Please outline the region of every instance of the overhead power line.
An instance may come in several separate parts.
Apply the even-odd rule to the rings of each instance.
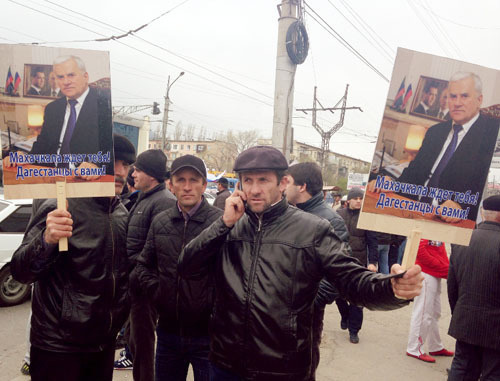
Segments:
[[[234,83],[269,99],[271,100],[274,98],[266,94],[261,92],[221,74],[196,62],[193,60],[178,54],[157,44],[136,35],[134,34],[152,23],[190,0],[186,0],[145,24],[133,30],[126,31],[117,27],[94,18],[85,14],[63,6],[51,0],[44,0],[44,1],[62,8],[76,14],[110,27],[123,33],[121,35],[102,38],[93,40],[93,41],[100,42],[115,40],[115,41],[121,38],[129,36],[135,37],[143,42],[166,52],[191,64],[207,71],[224,79]]]
[[[386,47],[384,50],[388,52],[391,57],[394,57],[396,53],[395,49],[389,44],[362,18],[356,10],[352,8],[348,2],[344,0],[340,0],[344,6],[365,30],[371,36],[376,36],[380,41]]]
[[[188,70],[180,66],[167,61],[159,57],[138,48],[134,47],[119,40],[114,39],[116,40],[112,40],[129,48],[165,63],[183,71],[188,72],[192,75],[200,78],[211,83],[229,90],[244,96],[251,99],[255,101],[266,105],[272,107],[272,104],[255,97],[232,88],[221,83],[210,79],[204,76]],[[96,34],[105,37],[107,37],[101,33],[89,29],[79,25],[72,22],[42,11],[37,9],[18,2],[14,0],[7,0],[17,5],[27,8],[63,22]],[[221,76],[225,79],[237,84],[242,85],[237,82],[219,74]],[[95,40],[85,40],[81,41],[71,41],[74,42],[86,42],[97,41]],[[271,99],[273,98],[265,95],[263,95]],[[252,90],[258,93],[258,91]],[[142,40],[144,39],[138,38]],[[146,40],[143,41],[147,42]]]
[[[372,35],[368,34],[368,35],[357,27],[337,6],[335,6],[331,0],[328,0],[329,4],[357,31],[372,47],[374,42],[379,48],[378,52],[379,51],[388,62],[392,64],[394,60],[394,56],[387,52],[384,46],[381,45]]]
[[[383,79],[387,82],[390,82],[388,78],[382,73],[367,59],[346,40],[327,22],[306,2],[304,1],[305,6],[307,7],[308,11],[306,10],[307,14],[339,42],[352,53],[367,66]],[[322,21],[320,23],[317,18],[318,18]]]

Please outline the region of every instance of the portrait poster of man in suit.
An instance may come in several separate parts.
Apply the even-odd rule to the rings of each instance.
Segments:
[[[47,91],[43,93],[46,99],[33,99],[33,104],[11,102],[0,110],[6,110],[2,119],[14,119],[18,127],[16,131],[5,131],[2,125],[2,152],[4,172],[4,182],[7,191],[9,186],[16,186],[16,192],[24,193],[23,188],[17,185],[35,185],[47,189],[46,185],[60,181],[62,177],[67,183],[86,184],[79,188],[89,192],[88,196],[112,193],[114,174],[113,162],[112,113],[110,97],[109,56],[106,52],[101,52],[55,48],[36,47],[31,49],[44,49],[44,54],[32,54],[37,57],[45,57],[43,62],[31,62],[29,66],[49,64],[45,61],[50,60],[50,65],[44,70],[49,72],[43,82]],[[0,46],[0,51],[4,50],[7,54],[0,55],[9,60],[8,64],[13,66],[19,60],[30,59],[26,46]],[[35,136],[25,133],[37,123],[42,126],[37,128]],[[91,183],[96,183],[97,194],[92,191]],[[37,118],[34,110],[43,110]],[[98,77],[92,78],[92,71]],[[26,190],[31,196],[32,190]],[[47,77],[49,84],[45,83]]]
[[[384,157],[385,163],[379,161],[373,165],[367,190],[367,199],[362,210],[366,213],[382,214],[431,223],[429,230],[435,223],[473,230],[498,137],[500,120],[492,116],[487,107],[500,104],[500,93],[497,84],[500,77],[497,71],[479,66],[416,52],[399,49],[394,73],[404,73],[413,69],[415,78],[419,78],[423,70],[429,70],[424,74],[432,78],[439,78],[436,73],[444,73],[439,81],[446,81],[447,87],[436,93],[435,103],[439,101],[440,123],[411,113],[397,116],[397,123],[393,123],[396,117],[386,109],[377,145],[375,157],[384,144],[382,139],[393,139],[396,143],[394,157]],[[418,69],[414,66],[401,65],[400,62],[408,63],[408,58],[427,64]],[[424,91],[429,91],[433,86],[428,86]],[[420,138],[415,132],[420,130]]]

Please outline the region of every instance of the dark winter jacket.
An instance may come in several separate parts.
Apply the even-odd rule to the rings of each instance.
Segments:
[[[216,219],[222,215],[222,210],[209,205],[204,199],[195,214],[186,221],[177,206],[169,209],[161,213],[153,220],[144,249],[138,259],[137,272],[141,286],[156,305],[159,313],[159,327],[166,332],[178,335],[195,337],[208,335],[208,324],[213,305],[214,291],[214,279],[208,276],[195,280],[187,280],[179,278],[177,271],[177,265],[180,254],[185,245],[198,235]]]
[[[211,345],[210,360],[217,366],[250,380],[304,380],[309,376],[311,364],[311,333],[313,305],[320,281],[324,276],[339,289],[341,295],[354,303],[377,309],[393,309],[405,304],[394,297],[390,282],[360,266],[352,257],[346,255],[345,244],[341,242],[327,221],[291,206],[283,199],[259,216],[248,210],[230,230],[220,217],[186,246],[179,260],[179,273],[186,279],[198,279],[208,276],[216,278],[216,298],[213,317],[211,323]]]
[[[135,204],[139,196],[140,192],[141,191],[135,190],[137,191],[127,193],[121,195],[121,199],[122,203],[126,208],[129,212]]]
[[[349,236],[344,220],[340,215],[326,204],[323,198],[323,193],[321,191],[307,201],[296,205],[299,209],[325,219],[329,221],[335,232],[340,239],[345,242],[348,242]],[[315,300],[316,306],[321,309],[327,304],[333,303],[338,296],[338,292],[334,285],[333,285],[325,279],[322,279],[320,283],[317,296]]]
[[[215,200],[214,201],[213,206],[217,207],[220,209],[224,210],[225,206],[225,202],[227,198],[231,195],[231,192],[227,189],[225,189],[217,193],[217,195]]]
[[[48,200],[41,205],[31,220],[20,248],[15,252],[11,262],[13,276],[19,281],[25,283],[35,282],[32,303],[31,336],[31,345],[44,350],[58,352],[98,352],[110,345],[114,345],[117,333],[125,321],[128,314],[128,261],[125,242],[127,211],[117,198],[70,198],[68,208],[73,220],[73,234],[68,240],[68,252],[59,252],[58,245],[45,243],[43,239],[47,214],[56,208],[56,200]]]
[[[473,231],[469,246],[452,245],[447,285],[448,291],[448,297],[452,314],[448,334],[456,339],[473,345],[500,351],[500,222],[486,221],[478,225],[477,229]]]
[[[176,205],[175,197],[167,190],[164,182],[162,182],[150,190],[145,192],[140,192],[137,201],[130,211],[128,224],[127,237],[127,250],[131,266],[130,283],[130,292],[135,297],[140,297],[144,295],[137,279],[137,274],[135,270],[136,261],[145,244],[150,226],[155,216],[163,211]]]
[[[357,228],[357,226],[360,210],[354,210],[349,208],[339,209],[338,213],[345,221],[349,234],[349,243],[352,251],[352,255],[357,259],[358,259],[363,266],[367,266],[367,264],[378,264],[378,252],[377,247],[378,245],[376,233],[372,231]]]
[[[324,193],[320,192],[314,196],[304,203],[300,203],[296,205],[299,209],[312,214],[316,215],[329,221],[334,230],[337,235],[342,241],[347,242],[349,235],[346,225],[343,218],[339,214],[326,204],[323,198],[323,194]]]

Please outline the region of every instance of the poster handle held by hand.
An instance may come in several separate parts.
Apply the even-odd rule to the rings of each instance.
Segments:
[[[64,181],[57,181],[56,184],[57,203],[57,207],[58,209],[67,210],[66,203],[66,182]],[[59,239],[59,251],[68,251],[68,237],[64,237]]]
[[[420,241],[422,236],[422,231],[418,229],[412,229],[409,236],[406,244],[402,262],[402,266],[404,270],[407,270],[415,264],[416,259]]]

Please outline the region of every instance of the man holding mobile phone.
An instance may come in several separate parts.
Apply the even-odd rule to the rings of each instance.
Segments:
[[[391,279],[364,269],[355,259],[347,255],[346,246],[337,236],[328,221],[288,205],[283,195],[287,182],[285,175],[288,164],[283,154],[274,148],[266,146],[256,146],[243,151],[235,161],[234,169],[239,175],[242,190],[237,190],[227,199],[224,214],[196,237],[185,247],[179,259],[178,273],[184,278],[199,279],[209,274],[215,278],[215,304],[211,322],[210,373],[211,380],[308,380],[311,367],[311,331],[314,301],[320,281],[324,277],[338,288],[341,295],[354,303],[373,309],[395,309],[409,303],[398,298],[409,299],[419,294],[423,277],[418,266],[413,266],[402,277]],[[393,266],[393,274],[404,272],[400,266]]]

